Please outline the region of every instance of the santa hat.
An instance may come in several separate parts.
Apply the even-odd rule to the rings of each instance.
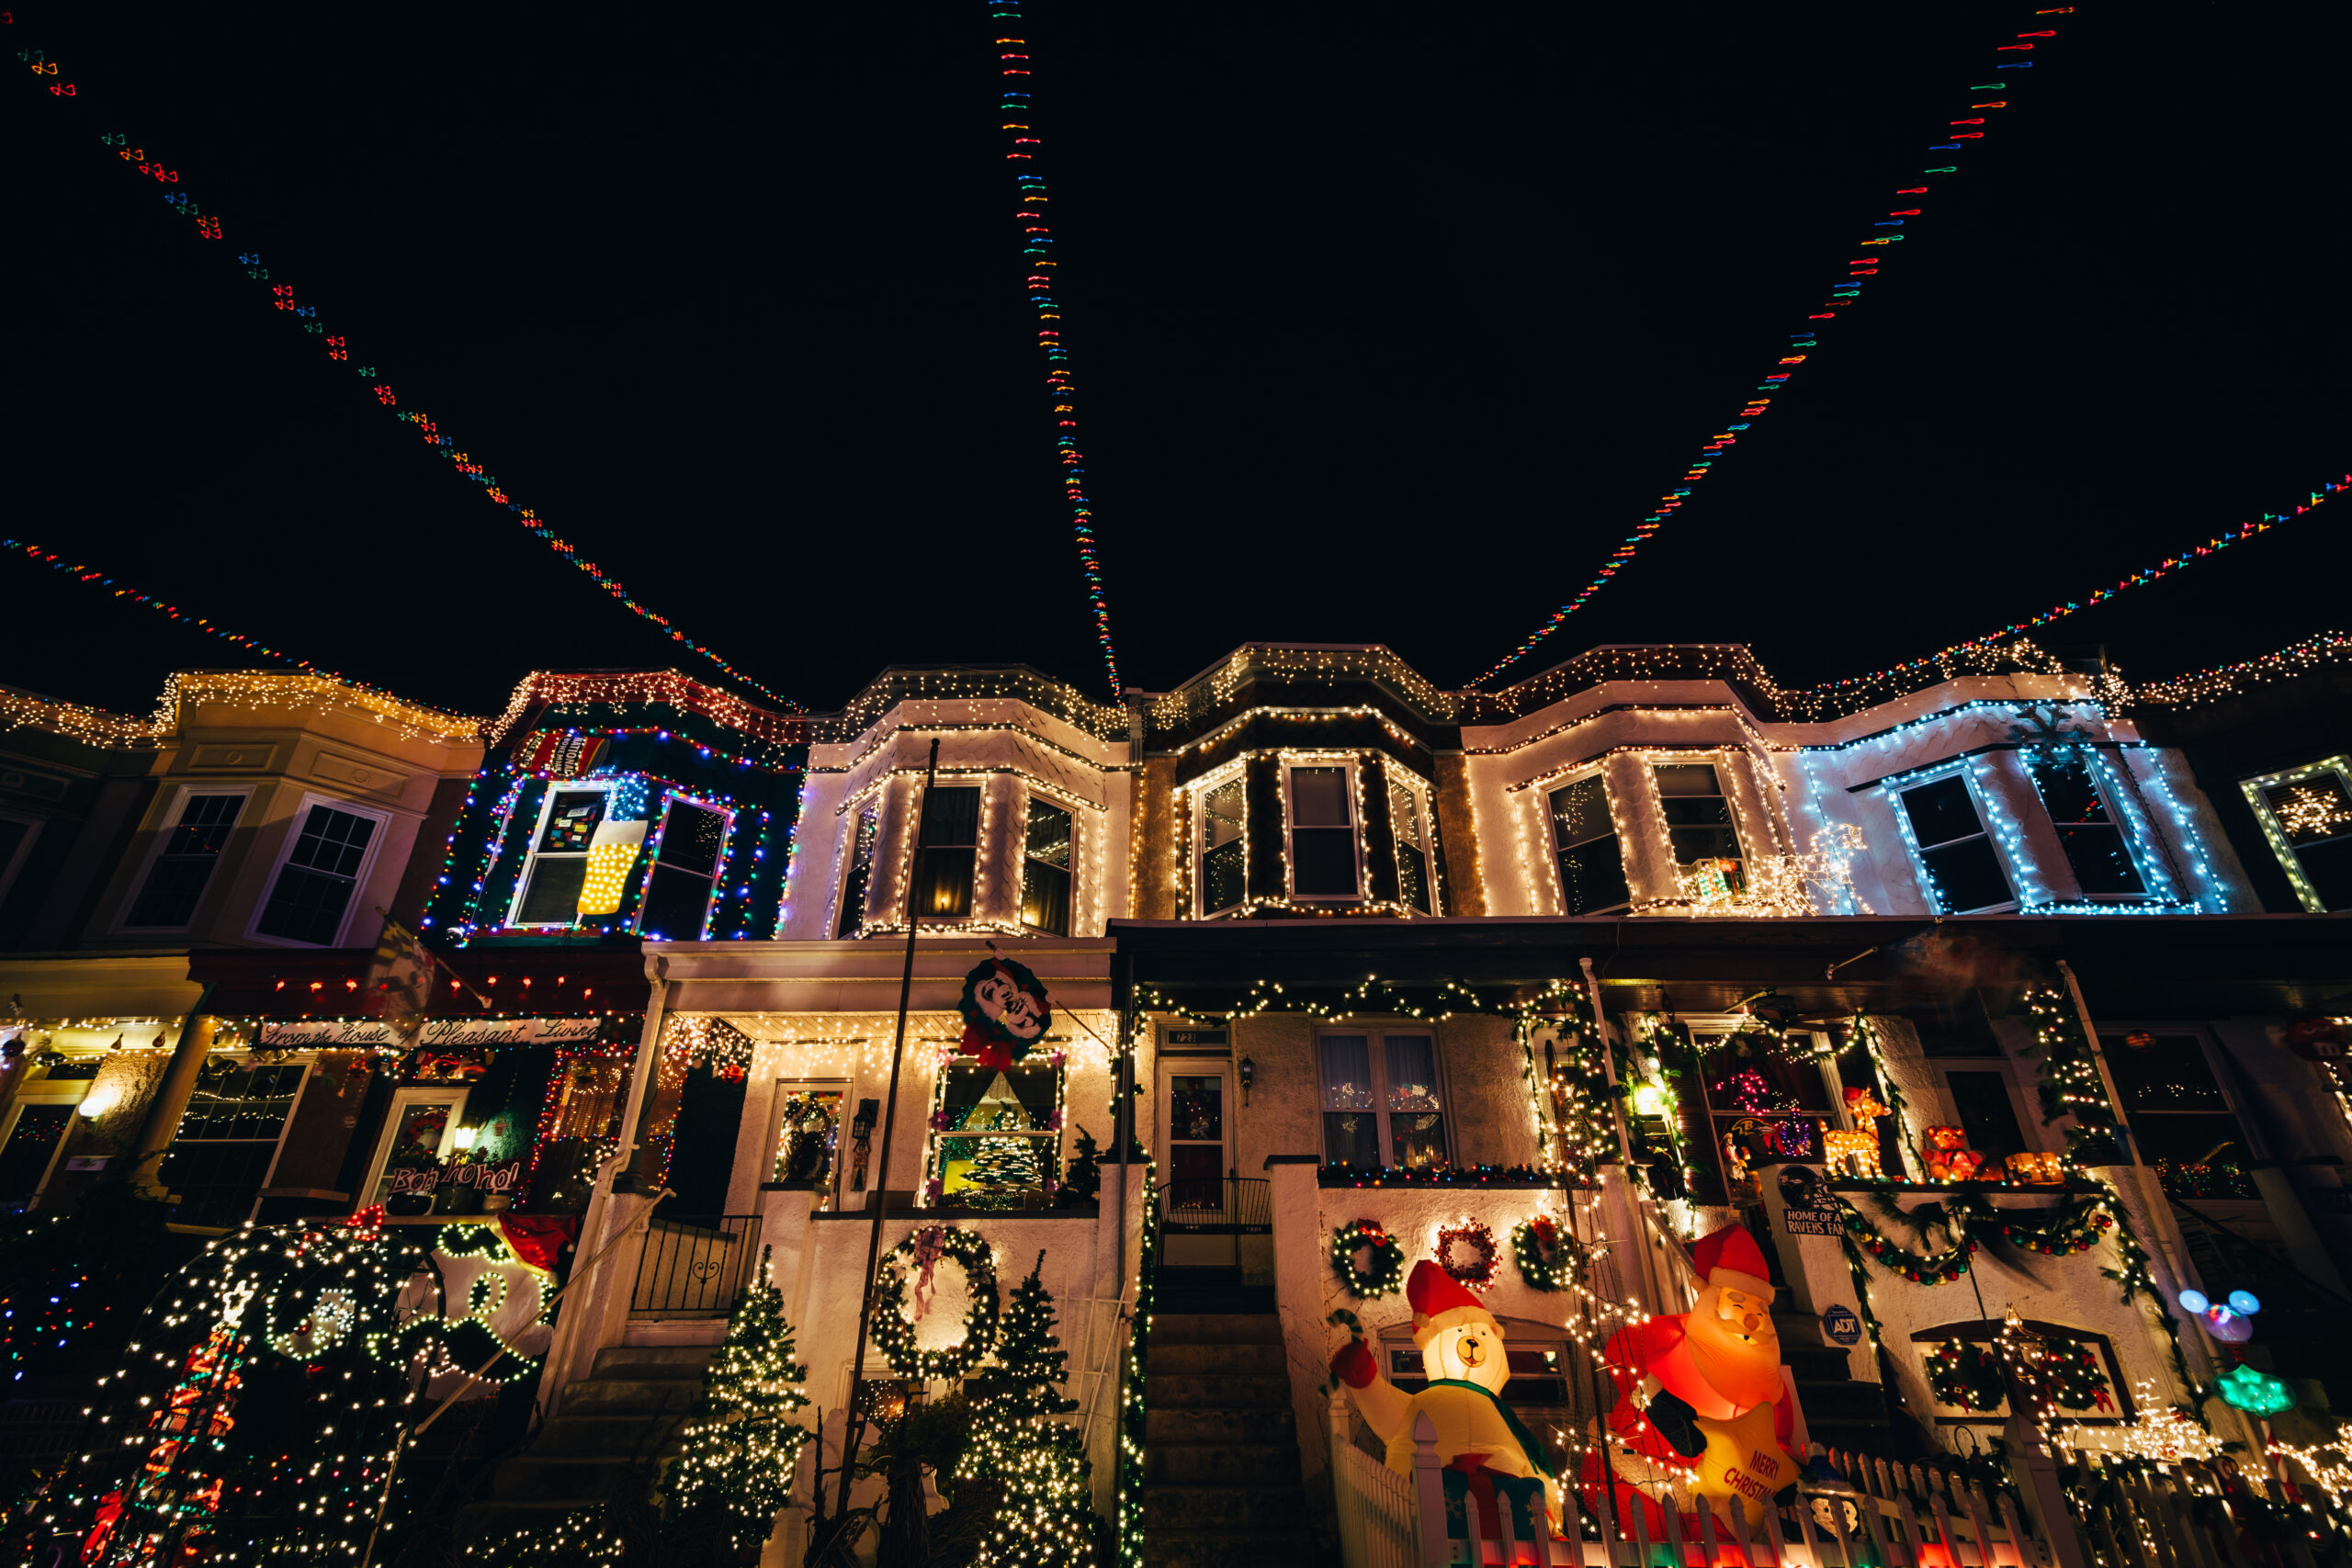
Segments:
[[[1690,1249],[1692,1265],[1704,1285],[1726,1287],[1767,1297],[1773,1293],[1767,1263],[1756,1240],[1745,1226],[1735,1223],[1697,1240]]]
[[[1406,1295],[1414,1314],[1412,1337],[1417,1347],[1425,1348],[1437,1334],[1447,1328],[1483,1324],[1499,1337],[1499,1327],[1490,1312],[1476,1296],[1433,1261],[1423,1259],[1415,1265],[1407,1281]]]

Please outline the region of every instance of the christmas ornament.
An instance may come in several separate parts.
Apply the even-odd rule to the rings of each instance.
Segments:
[[[2241,1290],[2230,1292],[2223,1303],[2212,1303],[2203,1292],[2192,1289],[2181,1291],[2177,1298],[2179,1306],[2201,1319],[2209,1335],[2220,1343],[2243,1344],[2253,1337],[2251,1318],[2261,1311],[2261,1302],[2250,1292]]]
[[[2213,1385],[2231,1407],[2259,1416],[2278,1415],[2294,1407],[2297,1399],[2290,1387],[2279,1379],[2263,1373],[2249,1365],[2240,1364],[2216,1379]]]

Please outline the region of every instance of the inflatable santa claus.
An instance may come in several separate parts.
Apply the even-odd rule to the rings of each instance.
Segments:
[[[1513,1510],[1513,1537],[1527,1541],[1538,1528],[1556,1535],[1560,1510],[1550,1468],[1539,1441],[1498,1395],[1510,1378],[1502,1332],[1486,1305],[1436,1264],[1424,1258],[1414,1266],[1405,1290],[1413,1313],[1413,1336],[1428,1381],[1422,1391],[1408,1395],[1386,1380],[1365,1343],[1354,1339],[1333,1358],[1333,1373],[1346,1386],[1371,1429],[1385,1443],[1386,1463],[1400,1474],[1411,1477],[1416,1419],[1426,1413],[1436,1431],[1435,1450],[1444,1467],[1449,1515],[1476,1500],[1484,1540],[1499,1540],[1499,1504],[1507,1501]]]
[[[1760,1525],[1773,1496],[1797,1481],[1802,1457],[1792,1446],[1795,1412],[1782,1375],[1777,1333],[1770,1312],[1774,1292],[1761,1250],[1747,1230],[1736,1223],[1698,1240],[1690,1252],[1702,1287],[1690,1312],[1633,1324],[1611,1337],[1603,1350],[1602,1368],[1614,1383],[1619,1397],[1603,1420],[1615,1506],[1629,1528],[1633,1507],[1641,1506],[1651,1539],[1657,1540],[1665,1522],[1657,1506],[1672,1490],[1699,1496],[1727,1525],[1737,1506],[1750,1528]],[[1582,1475],[1588,1502],[1597,1508],[1602,1483],[1599,1456],[1589,1456]]]

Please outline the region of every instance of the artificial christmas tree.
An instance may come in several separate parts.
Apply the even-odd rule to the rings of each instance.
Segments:
[[[959,1201],[974,1208],[1018,1208],[1024,1193],[1043,1190],[1045,1173],[1038,1160],[1038,1141],[1026,1137],[992,1136],[962,1140],[970,1158],[956,1194]],[[960,1123],[959,1132],[1024,1133],[1034,1127],[1033,1120],[1015,1094],[1006,1075],[999,1071],[987,1091]]]
[[[1040,1282],[1043,1251],[1032,1271],[1017,1287],[999,1340],[996,1370],[974,1387],[972,1437],[956,1473],[959,1482],[999,1482],[1003,1491],[995,1523],[977,1560],[977,1568],[1033,1564],[1072,1565],[1094,1562],[1097,1522],[1091,1505],[1091,1468],[1080,1432],[1057,1418],[1078,1407],[1059,1392],[1067,1378],[1067,1354],[1059,1345],[1053,1298]]]
[[[807,1371],[794,1361],[795,1335],[782,1314],[782,1294],[770,1277],[772,1248],[764,1249],[755,1282],[746,1287],[734,1310],[720,1353],[710,1364],[702,1393],[682,1432],[682,1450],[663,1483],[673,1521],[707,1521],[740,1551],[755,1551],[766,1541],[792,1485],[798,1450],[810,1438],[808,1430],[788,1418],[809,1403],[800,1389]]]

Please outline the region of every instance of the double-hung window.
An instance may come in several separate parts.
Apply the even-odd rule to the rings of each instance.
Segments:
[[[1289,844],[1293,897],[1303,898],[1355,898],[1360,893],[1356,828],[1351,805],[1351,771],[1344,765],[1292,766],[1288,771]]]
[[[224,1055],[207,1057],[158,1175],[163,1186],[179,1200],[175,1217],[181,1224],[234,1227],[248,1218],[276,1158],[307,1068],[298,1064],[248,1064]]]
[[[1622,853],[1602,777],[1596,773],[1551,791],[1549,800],[1565,913],[1573,916],[1593,914],[1625,907],[1631,899]]]
[[[354,893],[380,818],[314,803],[306,810],[277,874],[272,890],[254,928],[257,935],[325,947],[337,944]]]
[[[1955,773],[1900,792],[1899,803],[1908,823],[1931,898],[1940,914],[1956,915],[2010,908],[2017,902],[2013,887],[1984,826],[1964,776]]]
[[[608,807],[608,795],[604,788],[570,788],[551,790],[538,826],[531,856],[524,874],[512,923],[518,926],[569,926],[577,922],[581,896],[585,886],[590,846]]]
[[[1318,1037],[1325,1160],[1332,1164],[1440,1168],[1449,1165],[1442,1089],[1439,1081],[1433,1036],[1426,1032],[1329,1032]]]
[[[867,918],[867,905],[879,825],[879,805],[870,802],[858,809],[844,845],[845,864],[836,937],[843,940],[856,935]]]
[[[1243,779],[1238,769],[1229,778],[1200,793],[1199,867],[1199,913],[1205,917],[1240,905],[1246,894],[1245,791]]]
[[[1069,935],[1072,882],[1073,819],[1070,812],[1033,794],[1029,796],[1023,844],[1021,921],[1025,928],[1057,936]]]
[[[724,854],[730,818],[724,812],[673,795],[667,802],[658,848],[639,912],[639,928],[644,935],[676,941],[702,940],[706,933],[718,870]]]
[[[2254,807],[2270,842],[2306,908],[2315,912],[2352,910],[2352,756],[2339,756],[2285,773],[2245,781],[2241,788]]]
[[[922,803],[919,846],[910,914],[925,918],[968,916],[972,911],[981,795],[979,786],[933,786],[927,790]]]
[[[2146,887],[2118,823],[2094,780],[2087,759],[2077,755],[2060,758],[2037,757],[2029,767],[2082,894],[2092,898],[2135,898],[2146,896]]]
[[[1435,913],[1427,837],[1421,800],[1417,792],[1392,776],[1387,781],[1389,812],[1395,840],[1401,901],[1408,908],[1425,913]]]
[[[1657,764],[1653,770],[1675,862],[1681,871],[1722,877],[1726,892],[1735,897],[1744,892],[1743,859],[1728,801],[1714,765],[1703,763]]]
[[[230,836],[246,797],[241,794],[191,794],[184,798],[177,821],[168,830],[124,923],[127,927],[173,929],[187,927]]]
[[[964,1061],[946,1066],[935,1127],[930,1175],[943,1202],[971,1207],[1017,1209],[1040,1201],[1048,1179],[1057,1179],[1062,1068],[1038,1058],[1001,1070]]]

